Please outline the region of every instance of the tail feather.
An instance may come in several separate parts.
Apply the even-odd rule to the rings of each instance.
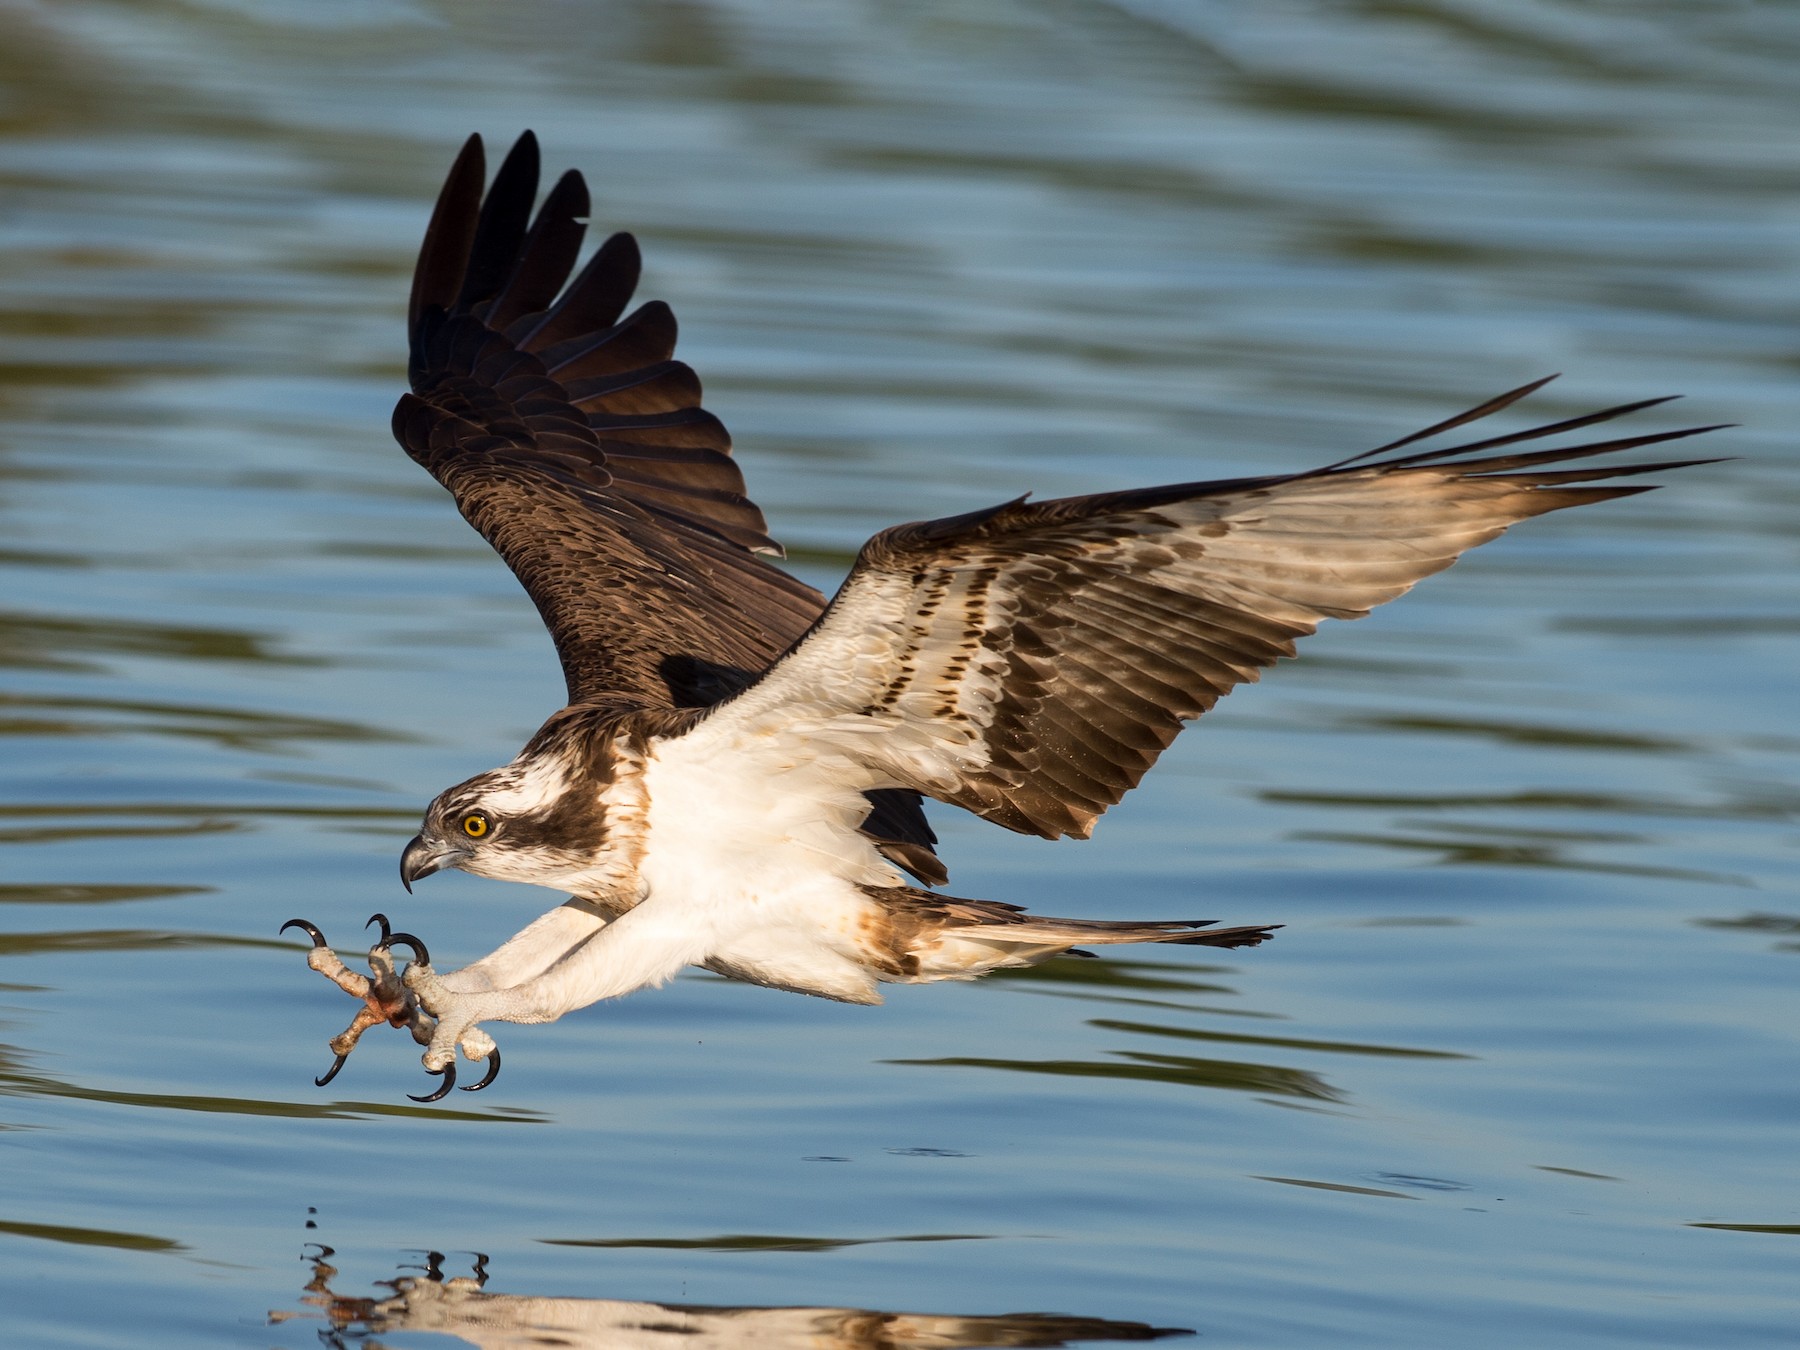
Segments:
[[[1232,948],[1255,946],[1269,939],[1280,924],[1260,924],[1217,928],[1212,920],[1166,920],[1132,921],[1062,918],[1036,915],[1002,902],[958,898],[916,888],[864,886],[863,890],[888,918],[886,941],[891,944],[893,973],[880,978],[920,981],[975,978],[992,969],[1029,965],[1066,953],[1093,955],[1080,947],[1137,943],[1164,943]]]
[[[1139,943],[1164,943],[1232,948],[1255,946],[1272,937],[1281,924],[1210,927],[1218,921],[1157,921],[1129,922],[1052,918],[1025,914],[1010,922],[951,926],[945,935],[1051,946],[1100,945]]]

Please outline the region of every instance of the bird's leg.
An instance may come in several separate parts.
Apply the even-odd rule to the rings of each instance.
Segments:
[[[590,902],[575,898],[540,916],[496,950],[465,967],[438,975],[432,986],[441,997],[512,987],[541,974],[607,925],[608,919]]]
[[[423,1061],[429,1073],[451,1075],[456,1047],[461,1044],[467,1054],[483,1020],[545,1023],[593,1002],[666,981],[686,965],[705,959],[708,935],[696,933],[690,918],[677,910],[666,914],[648,901],[610,922],[578,906],[566,906],[545,916],[476,967],[441,977],[424,960],[407,966],[402,981],[437,1022]],[[521,973],[519,981],[501,988],[488,982],[502,973]],[[482,966],[480,983],[467,977]]]
[[[456,1083],[450,1066],[457,1045],[471,1061],[487,1060],[487,1071],[481,1079],[463,1090],[477,1091],[493,1082],[500,1067],[500,1054],[492,1038],[466,1017],[457,1017],[459,1035],[439,1037],[435,1007],[456,1008],[460,1000],[476,992],[509,986],[537,976],[606,925],[606,918],[587,902],[572,900],[534,922],[493,953],[463,969],[437,975],[423,943],[411,934],[392,932],[385,917],[377,914],[369,923],[380,927],[381,939],[369,950],[369,976],[347,969],[315,925],[300,919],[282,926],[303,929],[313,941],[307,964],[364,1004],[346,1030],[329,1043],[336,1058],[330,1070],[316,1081],[322,1087],[334,1078],[366,1030],[383,1022],[407,1029],[419,1045],[442,1042],[447,1051],[427,1068],[444,1079],[432,1093],[415,1100],[438,1100]],[[403,980],[397,971],[392,949],[396,945],[412,947],[414,958]]]
[[[470,1059],[487,1058],[488,1070],[478,1083],[465,1087],[465,1091],[477,1091],[489,1085],[498,1074],[501,1063],[498,1049],[489,1036],[469,1027],[465,1036],[450,1038],[451,1053],[440,1067],[427,1066],[428,1072],[441,1076],[442,1081],[434,1091],[424,1095],[407,1094],[412,1100],[427,1103],[439,1100],[455,1085],[454,1048],[459,1039]],[[410,946],[416,959],[408,965],[406,984],[410,986],[413,971],[422,971],[435,980],[430,964],[429,952],[422,941],[410,933],[390,932],[384,921],[382,939],[378,946],[390,977],[392,973],[391,947],[395,944]],[[434,1043],[436,1022],[423,1009],[411,1025],[416,1042],[428,1045]],[[415,1009],[421,1008],[417,996],[408,987],[404,996]],[[376,955],[371,952],[372,964]]]
[[[450,1009],[464,996],[512,987],[530,981],[570,955],[607,925],[608,920],[587,902],[574,899],[545,914],[487,956],[459,970],[439,974],[423,956],[407,968],[404,983],[428,1013],[440,1017],[439,1008]],[[472,1058],[483,1058],[485,1051],[471,1053],[466,1043],[465,1052]],[[395,935],[396,942],[408,935]]]

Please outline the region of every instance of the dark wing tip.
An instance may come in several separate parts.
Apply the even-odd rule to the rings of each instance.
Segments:
[[[461,288],[480,208],[485,175],[485,157],[482,137],[477,133],[467,138],[441,188],[418,256],[409,304],[409,331],[417,345],[421,320],[431,306],[448,311]]]
[[[1482,439],[1397,455],[1390,453],[1503,410],[1558,377],[1548,376],[1510,391],[1454,417],[1376,449],[1357,454],[1297,477],[1307,478],[1346,472],[1387,472],[1418,468],[1439,468],[1465,476],[1506,477],[1527,485],[1557,481],[1553,475],[1518,472],[1537,466],[1656,445],[1721,430],[1736,424],[1719,423],[1585,442],[1529,453],[1514,452],[1478,458],[1483,453],[1570,433],[1670,403],[1681,394],[1642,399]],[[1564,482],[1580,476],[1598,478],[1688,467],[1730,457],[1716,457],[1642,466],[1596,467],[1584,475],[1570,473]]]
[[[1354,455],[1327,467],[1333,469],[1361,462],[1468,424],[1502,410],[1538,391],[1562,376],[1559,372],[1542,377],[1492,398],[1473,408],[1394,441]]]
[[[525,240],[540,173],[540,154],[535,136],[528,130],[515,141],[494,177],[479,208],[474,236],[470,245],[462,283],[454,302],[458,310],[474,309],[495,298],[511,276]]]

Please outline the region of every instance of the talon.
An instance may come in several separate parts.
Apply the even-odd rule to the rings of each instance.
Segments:
[[[419,965],[427,966],[431,964],[429,953],[424,943],[414,935],[404,932],[384,932],[383,940],[376,945],[384,949],[389,949],[396,944],[402,944],[410,947],[414,954],[414,959]]]
[[[387,946],[392,936],[388,919],[385,914],[377,912],[365,923],[365,931],[368,927],[379,925],[381,939],[378,945]]]
[[[349,1056],[347,1052],[337,1054],[333,1064],[324,1075],[315,1079],[315,1086],[324,1087],[330,1083],[344,1066]]]
[[[479,1091],[488,1086],[496,1079],[501,1067],[501,1058],[499,1048],[495,1047],[487,1057],[488,1067],[482,1079],[475,1084],[462,1086],[461,1090],[472,1092]]]
[[[423,1096],[407,1094],[410,1100],[421,1103],[431,1103],[443,1098],[455,1084],[455,1067],[453,1061],[439,1070],[426,1069],[427,1073],[434,1076],[442,1075],[443,1081],[432,1093]]]
[[[325,948],[329,945],[318,927],[303,919],[291,919],[283,924],[277,934],[284,934],[289,928],[298,928],[306,932],[311,939],[315,948]]]

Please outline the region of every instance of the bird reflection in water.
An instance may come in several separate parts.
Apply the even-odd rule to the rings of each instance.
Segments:
[[[320,1246],[302,1300],[309,1311],[272,1311],[271,1324],[320,1317],[320,1340],[331,1347],[379,1346],[371,1337],[398,1332],[431,1332],[454,1337],[483,1350],[517,1350],[545,1346],[647,1350],[724,1350],[753,1345],[759,1350],[958,1350],[982,1347],[1057,1347],[1077,1342],[1146,1341],[1193,1334],[1187,1329],[1154,1327],[1144,1323],[1038,1313],[967,1316],[824,1307],[731,1307],[663,1304],[614,1299],[512,1295],[487,1290],[486,1257],[475,1255],[469,1275],[446,1277],[441,1253],[428,1253],[424,1273],[381,1282],[392,1293],[382,1298],[338,1295],[330,1285],[339,1272],[329,1262],[333,1249]]]

